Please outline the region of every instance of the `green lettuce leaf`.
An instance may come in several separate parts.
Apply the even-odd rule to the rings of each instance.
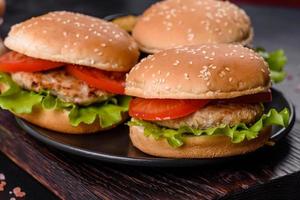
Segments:
[[[20,87],[11,80],[10,76],[4,73],[0,73],[1,94],[0,95],[0,104],[1,108],[4,108],[11,111],[11,112],[18,113],[31,113],[32,111],[33,106],[40,103],[41,102],[43,98],[39,95],[32,92],[29,92],[21,90]]]
[[[63,109],[69,111],[69,118],[71,126],[78,126],[80,123],[91,124],[98,120],[102,128],[106,128],[112,126],[121,122],[123,113],[128,111],[130,97],[126,96],[119,96],[111,98],[108,100],[100,103],[96,103],[88,106],[79,106],[75,104],[71,103],[65,102],[56,97],[52,96],[49,91],[42,91],[39,93],[31,92],[24,90],[14,83],[10,76],[4,73],[0,73],[0,87],[1,91],[0,96],[0,107],[9,111],[20,114],[32,112],[33,107],[40,106],[44,109]]]
[[[284,70],[284,68],[287,62],[287,58],[283,50],[281,49],[268,53],[265,49],[261,48],[256,48],[256,51],[265,59],[268,64],[270,68],[271,76],[271,78],[274,83],[278,83],[283,81],[287,75],[287,74]]]
[[[226,125],[222,125],[218,127],[210,128],[202,130],[193,128],[186,126],[180,128],[176,130],[159,126],[153,123],[140,120],[134,119],[127,124],[130,126],[142,126],[144,129],[144,133],[147,137],[151,136],[156,139],[165,138],[171,146],[175,148],[182,146],[184,143],[184,138],[187,136],[200,136],[207,135],[205,136],[221,135],[225,135],[229,137],[233,143],[240,143],[246,140],[251,140],[256,138],[261,130],[265,127],[271,125],[276,125],[286,127],[288,124],[290,115],[288,109],[286,108],[281,111],[282,112],[278,112],[274,109],[271,109],[268,113],[263,115],[256,123],[249,127],[245,124],[242,123],[232,127]]]

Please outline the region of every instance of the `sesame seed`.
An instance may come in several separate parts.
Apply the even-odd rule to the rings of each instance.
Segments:
[[[189,33],[188,36],[188,40],[191,41],[194,39],[195,35],[193,33]]]
[[[172,64],[175,66],[179,65],[181,63],[179,62],[181,61],[177,60]]]
[[[219,74],[219,75],[221,78],[225,76],[227,74],[223,71],[222,70]]]
[[[187,81],[188,80],[190,79],[188,74],[186,73],[184,73],[184,77]]]

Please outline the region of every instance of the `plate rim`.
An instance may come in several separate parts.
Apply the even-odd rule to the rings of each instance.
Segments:
[[[214,162],[218,162],[224,159],[224,157],[220,158],[167,158],[160,157],[146,158],[138,158],[119,156],[115,155],[111,155],[104,153],[96,153],[92,151],[87,150],[80,147],[76,147],[59,142],[50,139],[38,133],[38,131],[34,130],[31,126],[35,127],[36,126],[17,117],[15,117],[18,124],[24,131],[34,138],[50,147],[75,155],[94,160],[120,164],[139,166],[149,166],[172,167],[176,167],[197,165],[201,161],[201,165],[208,164]],[[281,94],[285,100],[288,104],[290,112],[290,116],[289,125],[287,128],[282,128],[276,132],[276,134],[271,136],[270,139],[277,141],[281,140],[286,134],[288,134],[293,127],[296,120],[295,106],[290,100],[289,98],[285,96],[282,92],[274,88],[271,89]],[[226,157],[225,159],[228,160],[242,156],[238,155],[234,156]]]

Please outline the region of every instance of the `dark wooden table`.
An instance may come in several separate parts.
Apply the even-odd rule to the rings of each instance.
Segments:
[[[232,161],[221,165],[189,168],[146,168],[115,165],[107,163],[97,163],[50,149],[29,136],[17,126],[12,115],[4,111],[0,111],[0,150],[21,168],[59,197],[65,199],[183,199],[300,199],[300,139],[300,121],[298,120],[292,131],[284,140],[272,147],[266,148],[256,153],[241,159]],[[285,83],[275,87],[281,90],[288,96],[293,99],[294,103],[299,105],[300,95],[300,28],[299,24],[300,10],[264,7],[243,6],[251,16],[256,33],[255,44],[263,46],[270,50],[284,47],[289,57],[288,71],[290,75]],[[31,0],[19,1],[15,0],[9,0],[6,18],[2,34],[6,34],[10,25],[34,15],[40,14],[50,10],[64,9],[77,11],[101,17],[118,12],[132,12],[137,13],[155,1],[147,0],[119,0],[101,1],[91,0],[87,1],[69,0],[52,1],[48,0],[39,1]],[[28,195],[32,199],[45,199],[44,196],[33,196],[34,191],[30,191]],[[12,173],[6,176],[14,176]],[[299,110],[296,113],[300,116]],[[41,186],[37,185],[36,190]]]

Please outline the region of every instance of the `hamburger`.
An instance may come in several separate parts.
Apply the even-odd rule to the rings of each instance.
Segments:
[[[153,5],[144,12],[138,19],[132,33],[141,50],[147,53],[156,53],[156,52],[174,47],[185,45],[198,45],[210,43],[236,43],[244,45],[252,44],[253,32],[249,16],[242,9],[227,1],[205,0],[164,0]]]
[[[125,120],[127,116],[129,97],[124,95],[125,79],[125,73],[138,62],[139,54],[137,45],[128,33],[111,23],[97,18],[71,12],[57,11],[33,18],[12,27],[4,43],[10,51],[0,57],[0,105],[2,109],[9,110],[17,116],[41,127],[59,132],[75,134],[91,133],[112,128]]]
[[[265,110],[263,104],[272,101],[272,95],[270,89],[271,84],[268,65],[261,56],[252,50],[239,45],[227,44],[208,44],[179,47],[159,52],[144,59],[131,70],[126,80],[125,94],[137,97],[131,100],[129,107],[129,114],[132,118],[128,124],[130,128],[130,137],[134,146],[145,153],[155,156],[177,158],[207,158],[232,156],[254,151],[268,142],[272,125],[287,126],[289,119],[289,112],[287,108],[280,111],[273,109]]]

